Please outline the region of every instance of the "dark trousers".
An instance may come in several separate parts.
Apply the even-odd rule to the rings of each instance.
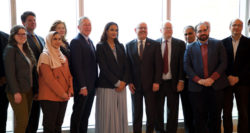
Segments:
[[[177,88],[173,88],[173,85],[172,80],[164,80],[160,86],[160,89],[157,96],[157,102],[156,102],[158,107],[157,108],[158,111],[157,114],[158,121],[157,132],[161,132],[161,133],[165,132],[164,129],[164,107],[165,99],[167,96],[167,120],[166,133],[175,133],[177,132],[178,120],[178,116],[179,98],[179,93],[177,93]]]
[[[91,111],[95,94],[95,89],[90,90],[92,91],[88,91],[88,95],[87,96],[79,95],[79,92],[74,93],[74,100],[73,111],[71,116],[70,131],[72,133],[87,133],[88,125],[88,121]]]
[[[184,119],[184,123],[185,133],[195,133],[195,130],[193,117],[193,113],[190,100],[189,98],[188,85],[188,80],[186,79],[185,78],[184,89],[181,93],[180,92],[181,96],[182,106]]]
[[[5,86],[6,85],[0,87],[0,133],[5,133],[6,131],[6,127],[7,115],[9,102],[7,96],[6,92],[5,91]]]
[[[44,133],[61,133],[61,126],[62,126],[65,114],[68,101],[60,102],[58,102],[52,101],[43,100],[41,101],[40,102],[43,114],[43,121]]]
[[[146,133],[153,133],[155,124],[155,116],[156,118],[155,111],[155,94],[152,90],[152,89],[145,91],[141,90],[138,88],[137,87],[138,91],[137,89],[134,94],[131,95],[132,101],[132,105],[133,129],[133,133],[142,133],[142,127],[143,109],[143,97],[145,98],[146,114],[147,119],[146,126]]]
[[[28,125],[26,129],[26,133],[37,133],[38,125],[39,125],[40,111],[40,101],[34,100],[33,101],[31,111],[30,113]]]
[[[196,133],[220,133],[221,127],[221,121],[220,123],[221,118],[221,114],[223,103],[223,90],[220,90],[216,91],[211,87],[205,87],[199,92],[189,92],[189,96],[192,107],[193,112],[195,129]]]
[[[224,133],[232,133],[233,129],[232,116],[233,103],[234,93],[235,95],[237,105],[238,113],[238,133],[248,133],[249,131],[248,126],[249,122],[248,118],[249,116],[248,111],[249,97],[250,91],[250,87],[238,85],[236,85],[232,87],[227,87],[224,92],[225,98],[224,98],[223,117]]]

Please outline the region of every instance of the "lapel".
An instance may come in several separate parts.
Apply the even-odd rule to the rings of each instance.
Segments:
[[[112,50],[107,42],[105,42],[104,45],[105,51],[107,52],[107,56],[108,54],[110,58],[111,57],[114,63],[115,61],[118,65],[118,61],[117,63],[118,57],[117,58],[117,60],[116,60]],[[117,51],[117,46],[115,43],[115,47]],[[118,50],[117,53],[118,55]]]
[[[30,67],[29,63],[24,55],[18,47],[16,47],[20,56],[21,56],[28,66],[30,69]]]
[[[177,53],[176,50],[177,45],[173,45],[177,43],[176,42],[175,38],[172,37],[171,44],[171,56],[170,63],[171,68],[173,68],[171,65],[172,65],[172,61],[173,61],[176,54]]]
[[[243,36],[244,35],[242,35],[239,41],[239,42],[236,53],[235,58],[234,62],[235,60],[235,62],[239,60],[238,59],[239,54],[238,54],[240,50],[244,47],[244,45],[243,47],[244,43],[243,40],[244,42]],[[232,44],[232,41],[231,42]],[[242,46],[242,44],[243,44],[243,45]],[[249,45],[249,44],[248,43],[248,45]]]
[[[194,50],[193,48],[194,52],[191,53],[197,53],[193,55],[195,59],[196,57],[197,59],[197,64],[198,62],[201,63],[196,65],[200,65],[203,71],[203,62],[202,64],[203,60],[202,62],[202,56],[201,52],[200,45],[198,42],[197,40],[194,44],[193,42]]]
[[[40,53],[40,51],[36,45],[34,40],[33,39],[32,35],[29,33],[28,34],[28,38],[29,46],[32,48],[34,48],[32,49],[38,51],[35,53]]]
[[[143,53],[142,57],[143,55],[142,60],[145,58],[147,52],[150,48],[151,43],[150,42],[147,37],[146,40],[144,48]],[[138,54],[138,56],[139,56],[139,55]]]
[[[132,50],[131,54],[132,52],[133,57],[136,62],[140,62],[140,60],[138,50],[137,43],[137,39],[135,39],[132,43],[131,48],[131,52]]]

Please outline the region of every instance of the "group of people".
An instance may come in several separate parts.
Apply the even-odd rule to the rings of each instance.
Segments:
[[[53,23],[45,40],[34,32],[36,25],[36,15],[30,11],[26,11],[21,15],[22,25],[13,26],[9,35],[1,32],[1,76],[0,80],[1,98],[0,132],[5,132],[7,115],[8,101],[12,105],[15,117],[15,133],[36,133],[38,127],[40,107],[43,113],[43,127],[45,133],[60,133],[63,122],[68,100],[74,96],[73,110],[70,121],[70,133],[87,133],[88,127],[88,119],[90,115],[94,99],[96,95],[96,116],[95,133],[128,133],[126,89],[127,84],[131,94],[132,103],[133,133],[142,133],[143,99],[145,99],[147,121],[146,126],[146,133],[153,133],[154,129],[158,133],[176,133],[178,125],[179,95],[182,101],[185,129],[185,133],[221,133],[221,116],[223,111],[223,119],[224,133],[233,133],[232,115],[233,98],[236,98],[238,113],[238,133],[249,133],[250,121],[250,62],[246,60],[250,57],[250,39],[242,35],[243,23],[240,19],[233,19],[229,26],[232,35],[220,41],[209,36],[210,28],[209,22],[202,22],[194,26],[185,26],[184,31],[185,42],[172,36],[173,32],[171,21],[166,21],[161,29],[162,37],[156,40],[148,38],[148,28],[145,22],[139,23],[134,29],[137,37],[129,42],[125,46],[118,40],[119,28],[116,22],[110,22],[106,24],[99,42],[95,47],[89,36],[92,28],[90,19],[84,16],[79,19],[78,26],[79,33],[68,43],[66,39],[67,28],[64,22],[59,20]],[[164,128],[164,104],[167,97],[167,121],[166,128]]]

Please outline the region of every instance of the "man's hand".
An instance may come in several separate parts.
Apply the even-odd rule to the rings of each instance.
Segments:
[[[88,91],[87,88],[85,89],[81,89],[79,93],[80,95],[87,96],[88,95]]]
[[[239,78],[237,76],[233,76],[232,75],[228,76],[228,79],[231,86],[233,86],[237,83],[239,82]]]
[[[131,94],[134,94],[136,89],[135,90],[135,86],[131,83],[130,82],[129,87]]]
[[[153,92],[159,91],[159,83],[153,83],[153,89],[152,87]]]
[[[181,92],[184,88],[184,82],[183,81],[179,81],[177,85],[177,92]]]

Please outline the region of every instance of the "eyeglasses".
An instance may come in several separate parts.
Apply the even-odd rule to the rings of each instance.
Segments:
[[[26,37],[26,33],[17,33],[16,35],[20,37]]]
[[[139,27],[136,29],[143,30],[147,30],[147,27]]]
[[[232,27],[242,27],[244,25],[240,24],[233,24]]]

